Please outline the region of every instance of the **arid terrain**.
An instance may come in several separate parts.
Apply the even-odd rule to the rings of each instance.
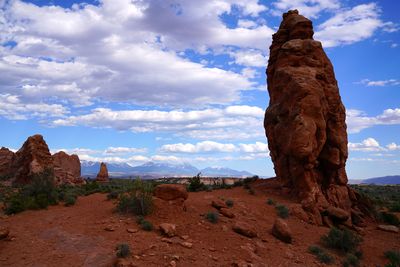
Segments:
[[[156,227],[151,233],[140,229],[132,215],[124,215],[114,212],[115,204],[113,200],[107,200],[106,194],[97,193],[92,195],[79,197],[75,205],[71,207],[59,206],[50,206],[47,210],[27,211],[11,216],[1,216],[0,225],[10,229],[9,239],[0,241],[0,266],[112,266],[116,258],[115,251],[116,244],[127,243],[131,247],[132,255],[128,260],[138,266],[192,266],[326,266],[317,260],[315,256],[307,252],[310,245],[320,244],[320,237],[328,232],[329,228],[308,224],[291,215],[286,220],[292,232],[293,240],[292,244],[286,244],[271,235],[271,228],[277,216],[274,206],[266,204],[268,198],[289,207],[295,205],[293,201],[277,192],[263,189],[262,180],[253,185],[255,194],[250,194],[244,187],[197,192],[190,192],[185,204],[185,210],[179,205],[155,198],[155,211],[145,218]],[[400,235],[377,230],[377,224],[369,220],[367,226],[361,230],[362,239],[361,248],[363,255],[361,266],[383,266],[387,262],[384,257],[385,250],[400,250]],[[233,205],[229,210],[236,216],[231,219],[219,215],[219,221],[214,224],[207,221],[204,216],[208,211],[218,211],[211,206],[211,201],[218,200],[233,200]],[[232,226],[238,222],[245,222],[257,233],[258,237],[248,238],[233,231]],[[176,236],[171,238],[163,236],[157,228],[160,223],[171,223],[176,225]],[[342,266],[343,255],[333,250],[328,252],[335,257],[335,263],[329,266]]]

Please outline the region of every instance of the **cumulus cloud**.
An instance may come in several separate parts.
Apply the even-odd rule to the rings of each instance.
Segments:
[[[124,147],[107,147],[109,148],[105,149],[104,154],[109,155],[121,155],[135,153],[143,153],[147,152],[147,150],[146,148],[142,148]]]
[[[287,12],[287,10],[291,10],[295,9],[299,10],[300,14],[310,18],[317,18],[322,11],[330,11],[339,9],[341,6],[339,0],[279,0],[272,3],[273,7],[272,14],[277,16],[281,16],[283,12]]]
[[[396,150],[400,150],[400,145],[397,144],[393,142],[389,144],[385,147],[389,150],[392,151]]]
[[[269,152],[268,145],[268,144],[260,142],[257,142],[253,144],[239,144],[241,151],[248,153],[265,153]]]
[[[358,110],[351,109],[347,110],[346,115],[346,121],[349,133],[357,133],[364,129],[379,125],[400,125],[400,108],[395,108],[393,109],[388,109],[384,110],[382,114],[375,116],[368,116],[365,112]]]
[[[230,55],[235,59],[235,63],[239,65],[247,66],[252,67],[265,67],[267,64],[267,59],[260,50],[242,50],[235,52],[231,52]]]
[[[380,145],[376,139],[372,138],[368,138],[359,143],[353,143],[349,142],[348,144],[348,147],[350,151],[379,151],[384,150]]]
[[[69,113],[69,110],[63,106],[58,104],[34,103],[23,103],[18,95],[4,94],[0,94],[0,116],[13,120],[26,120],[32,118],[62,117]]]
[[[244,134],[248,137],[259,136],[263,134],[262,127],[262,119],[264,115],[264,111],[257,106],[229,106],[225,108],[213,108],[209,109],[185,111],[175,110],[170,111],[150,110],[114,110],[103,108],[94,109],[91,113],[82,115],[71,116],[53,121],[51,126],[69,126],[80,125],[92,127],[96,127],[113,128],[119,130],[129,130],[135,132],[172,132],[178,135],[185,135],[195,137],[199,139],[222,138],[236,139],[244,138]],[[247,131],[242,131],[244,126]]]
[[[185,144],[181,143],[164,145],[161,147],[161,151],[165,152],[180,153],[190,153],[213,152],[233,152],[237,150],[236,146],[233,144],[225,144],[212,141],[204,141],[194,144],[187,143]]]

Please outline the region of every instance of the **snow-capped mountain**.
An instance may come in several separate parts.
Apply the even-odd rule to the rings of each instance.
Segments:
[[[210,167],[200,170],[194,166],[188,163],[176,164],[168,163],[148,162],[138,166],[132,166],[126,163],[107,163],[106,162],[110,177],[125,177],[129,176],[154,177],[156,178],[161,177],[189,177],[194,176],[201,172],[202,176],[211,177],[244,177],[251,176],[254,175],[246,171],[239,171],[227,168],[217,167]],[[83,177],[92,177],[96,176],[100,168],[100,162],[87,161],[81,160],[81,172]]]

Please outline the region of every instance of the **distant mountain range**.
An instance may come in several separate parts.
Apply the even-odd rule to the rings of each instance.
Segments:
[[[252,176],[254,175],[246,171],[239,171],[228,168],[218,167],[208,167],[204,169],[199,169],[188,163],[178,164],[165,163],[147,162],[142,165],[136,166],[131,166],[126,163],[106,163],[110,177],[115,177],[140,176],[144,178],[149,178],[153,177],[157,178],[162,177],[181,177],[194,176],[201,172],[202,176],[207,177],[238,177],[238,178]],[[81,160],[81,172],[83,177],[93,177],[97,175],[100,167],[100,162],[87,161]]]
[[[349,183],[354,184],[368,184],[385,185],[396,184],[400,184],[400,175],[396,175],[392,176],[388,176],[371,178],[360,180],[350,180]]]

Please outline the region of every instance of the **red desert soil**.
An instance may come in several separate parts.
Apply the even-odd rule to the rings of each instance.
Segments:
[[[133,253],[132,260],[136,266],[168,266],[173,259],[178,266],[230,266],[234,263],[251,263],[255,266],[286,266],[290,267],[301,266],[326,266],[317,261],[315,257],[307,252],[308,246],[319,243],[320,236],[328,232],[329,228],[309,225],[291,215],[287,220],[293,235],[293,244],[286,244],[276,239],[270,233],[276,214],[274,207],[266,204],[266,200],[270,198],[289,206],[294,202],[276,193],[257,190],[255,195],[251,195],[243,187],[218,190],[210,192],[189,193],[189,197],[186,202],[186,212],[179,207],[160,200],[155,201],[157,210],[148,219],[157,227],[161,223],[172,223],[177,225],[177,237],[170,239],[172,243],[168,243],[158,230],[147,232],[139,229],[133,217],[113,213],[114,205],[113,201],[108,201],[105,194],[96,194],[79,198],[75,206],[65,207],[61,205],[49,207],[48,210],[28,211],[9,217],[3,216],[0,222],[0,226],[5,226],[10,228],[11,241],[0,241],[0,266],[112,266],[115,259],[115,246],[120,243],[128,243]],[[362,250],[364,254],[362,266],[385,265],[384,251],[391,249],[400,249],[400,235],[376,230],[376,224],[370,222],[363,232]],[[217,225],[204,220],[204,214],[210,211],[216,211],[211,205],[211,201],[220,198],[234,200],[234,205],[230,210],[235,214],[235,218],[231,219],[221,216]],[[232,227],[236,221],[242,221],[254,226],[259,236],[251,239],[232,232]],[[329,266],[341,266],[341,259],[337,253],[329,252],[335,256],[336,263]],[[181,245],[182,241],[194,244],[190,249]],[[134,233],[128,233],[127,228],[140,230]],[[105,231],[109,226],[115,231]]]

